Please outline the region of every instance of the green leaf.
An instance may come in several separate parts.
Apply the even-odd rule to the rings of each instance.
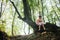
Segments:
[[[6,0],[6,4],[8,1],[9,0]]]
[[[2,1],[3,1],[4,0],[2,0]]]

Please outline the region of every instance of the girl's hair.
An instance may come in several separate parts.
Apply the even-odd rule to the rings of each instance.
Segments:
[[[40,15],[39,17],[41,17]]]

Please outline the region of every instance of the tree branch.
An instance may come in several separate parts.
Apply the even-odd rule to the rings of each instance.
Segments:
[[[20,19],[22,19],[22,18],[17,8],[14,3],[15,2],[13,2],[10,0],[10,1],[13,5],[15,9],[15,10],[19,16]]]

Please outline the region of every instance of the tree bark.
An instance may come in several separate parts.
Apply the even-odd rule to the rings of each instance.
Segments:
[[[29,4],[27,0],[21,0],[23,1],[24,11],[25,19],[28,19],[26,18],[31,19],[31,10]],[[27,18],[27,16],[28,16],[28,17]]]

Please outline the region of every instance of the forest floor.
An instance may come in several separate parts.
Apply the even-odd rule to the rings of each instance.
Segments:
[[[11,40],[60,40],[60,36],[57,36],[51,32],[44,32],[40,33],[38,31],[35,35],[35,33],[28,35],[23,35],[10,37]]]

